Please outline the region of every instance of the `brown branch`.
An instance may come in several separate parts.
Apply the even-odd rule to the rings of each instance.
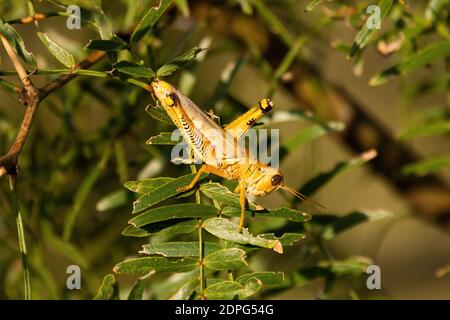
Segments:
[[[21,63],[15,52],[5,37],[0,33],[0,39],[13,65],[17,72],[19,77],[25,88],[28,88],[33,86],[30,79],[28,78],[28,74],[27,72]]]
[[[49,94],[60,88],[70,81],[77,77],[76,73],[62,75],[51,81],[46,85],[39,89],[35,88],[25,72],[25,78],[23,74],[24,69],[18,60],[14,62],[13,58],[11,60],[17,71],[24,85],[19,98],[19,102],[27,106],[20,128],[16,137],[8,152],[4,156],[0,157],[0,177],[5,174],[12,175],[16,175],[18,170],[17,164],[19,155],[24,145],[33,123],[36,114],[40,104]],[[98,51],[91,54],[84,60],[74,66],[72,70],[85,69],[89,68],[104,57],[105,57],[106,53],[102,51]],[[16,57],[14,50],[10,56],[10,57]],[[22,80],[26,78],[26,83]],[[4,38],[0,36],[2,39],[2,43]],[[23,70],[20,69],[21,66]]]

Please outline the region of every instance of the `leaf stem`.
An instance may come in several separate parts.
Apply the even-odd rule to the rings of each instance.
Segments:
[[[31,300],[31,286],[29,266],[28,259],[24,229],[20,210],[19,205],[16,188],[16,176],[9,175],[9,180],[11,194],[11,197],[13,208],[16,214],[16,221],[18,234],[19,248],[21,254],[22,260],[23,271],[24,279],[24,292],[25,300]]]
[[[200,299],[204,300],[205,298],[204,293],[206,280],[204,272],[204,262],[203,264],[204,255],[203,230],[203,223],[202,219],[198,219],[198,231],[199,253],[199,267],[200,271],[199,271],[200,293]],[[196,203],[199,204],[201,203],[201,200],[199,191],[198,189],[195,193]],[[191,170],[192,174],[197,172],[196,168],[194,164],[190,165]]]

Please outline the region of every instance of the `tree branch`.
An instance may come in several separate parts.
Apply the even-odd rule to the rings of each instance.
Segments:
[[[11,61],[19,76],[19,77],[25,88],[28,88],[33,86],[30,79],[28,78],[28,74],[27,72],[21,63],[15,52],[8,41],[7,40],[1,33],[0,35],[0,39]]]
[[[21,91],[21,95],[18,102],[27,106],[20,128],[16,137],[8,152],[0,158],[0,177],[5,174],[12,175],[16,175],[18,171],[18,158],[30,131],[36,114],[40,104],[49,94],[60,88],[70,81],[77,77],[76,73],[62,75],[51,81],[46,85],[39,89],[35,88],[29,79],[25,70],[16,56],[14,51],[10,52],[7,50],[8,54],[21,79],[24,86]],[[102,51],[98,51],[91,54],[84,60],[74,66],[73,70],[84,69],[89,68],[104,57],[106,53]],[[0,36],[5,47],[12,49],[9,44],[5,45],[4,38]]]

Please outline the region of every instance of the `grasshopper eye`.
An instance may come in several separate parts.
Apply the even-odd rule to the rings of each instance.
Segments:
[[[281,175],[278,174],[274,175],[271,179],[271,184],[274,186],[280,185],[281,184],[283,179]]]
[[[174,93],[169,93],[166,98],[166,102],[169,107],[173,107],[180,104],[178,96]]]

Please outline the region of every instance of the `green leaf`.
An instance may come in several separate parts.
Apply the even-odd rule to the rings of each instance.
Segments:
[[[191,182],[195,175],[196,174],[188,174],[175,179],[171,182],[167,183],[152,191],[151,193],[145,194],[138,198],[133,204],[133,214],[144,210],[162,201],[170,198],[178,194],[177,188],[186,186]],[[204,178],[208,175],[203,174],[200,179]]]
[[[139,258],[127,260],[123,262],[117,264],[113,269],[116,274],[133,275],[145,275],[153,273],[170,272],[187,272],[192,270],[198,267],[198,260],[191,258],[175,258],[153,257],[142,257],[144,258]]]
[[[330,2],[334,0],[312,0],[308,5],[305,10],[306,12],[310,12],[312,11],[319,5],[323,2],[327,1]]]
[[[441,12],[445,11],[446,6],[448,8],[450,4],[450,0],[430,0],[427,7],[425,11],[425,17],[427,21],[429,21],[434,22]]]
[[[238,295],[239,299],[245,299],[255,294],[261,289],[263,285],[261,281],[258,278],[254,277],[246,281],[242,289]]]
[[[345,260],[335,260],[331,261],[327,260],[319,262],[318,265],[300,270],[292,275],[293,281],[297,286],[302,286],[309,282],[313,279],[318,278],[335,279],[340,277],[349,276],[355,277],[365,275],[367,268],[371,263],[371,261],[364,257],[351,257]]]
[[[174,293],[169,297],[169,300],[188,300],[192,295],[195,291],[199,285],[199,280],[197,279],[192,279],[185,283]]]
[[[446,155],[442,156],[439,156],[417,162],[407,165],[402,168],[401,173],[404,176],[412,176],[410,175],[419,176],[423,176],[448,168],[450,165],[450,156]]]
[[[41,41],[52,55],[61,63],[66,66],[66,67],[71,68],[74,66],[75,62],[74,57],[67,51],[56,43],[50,39],[46,33],[38,32],[37,33],[37,34]]]
[[[107,274],[103,279],[102,283],[99,289],[97,295],[92,299],[97,300],[119,300],[119,292],[118,283],[117,283],[114,275],[112,274]]]
[[[165,112],[162,108],[155,106],[150,105],[146,107],[145,111],[152,117],[156,120],[157,120],[170,125],[174,125],[173,121],[171,119],[168,115],[166,111]]]
[[[77,5],[83,8],[90,10],[95,10],[98,5],[98,0],[50,0],[50,2],[56,3],[66,8],[71,5]]]
[[[42,224],[42,229],[41,229],[44,242],[51,248],[59,254],[67,259],[83,268],[88,268],[88,263],[81,253],[77,247],[69,243],[64,241],[57,236],[54,232],[51,224],[47,221],[43,221]]]
[[[406,140],[418,137],[425,136],[437,135],[446,134],[450,133],[450,121],[441,121],[443,122],[432,123],[417,127],[410,129],[406,131],[401,134],[400,138]]]
[[[211,183],[206,183],[200,186],[200,190],[205,196],[222,204],[240,208],[240,202],[239,195],[231,191],[226,187],[218,183],[213,183],[209,182]],[[248,203],[250,210],[261,210],[256,205],[248,201]]]
[[[342,132],[345,128],[345,124],[341,122],[329,122],[325,124],[327,125],[319,124],[313,125],[300,130],[297,134],[288,140],[287,142],[283,143],[280,149],[280,159],[282,159],[289,154],[298,147],[304,144],[312,141],[332,131]]]
[[[128,222],[135,227],[140,227],[149,224],[153,223],[172,219],[189,218],[206,218],[219,215],[219,211],[217,208],[210,206],[192,203],[186,203],[182,204],[178,204],[155,208],[156,209],[151,209],[135,217]]]
[[[285,233],[280,237],[275,237],[274,234],[261,234],[260,236],[266,239],[272,240],[276,240],[280,241],[280,242],[283,247],[285,246],[289,246],[293,245],[293,244],[298,241],[303,240],[307,237],[305,235],[296,233]]]
[[[364,25],[357,35],[353,43],[350,51],[348,56],[353,57],[359,52],[368,44],[371,39],[373,35],[377,30],[376,28],[370,29],[367,23],[364,23]],[[391,9],[393,4],[393,0],[380,0],[377,5],[381,9],[380,23],[382,23],[385,19],[389,13]]]
[[[199,53],[205,49],[194,47],[187,52],[182,55],[177,57],[159,68],[156,73],[158,77],[163,77],[171,75],[174,72],[188,64],[193,60],[194,60]]]
[[[300,190],[301,193],[307,196],[311,195],[332,179],[342,174],[375,158],[377,154],[376,150],[372,149],[348,161],[339,163],[331,170],[327,172],[322,173],[305,183]]]
[[[100,212],[102,212],[115,209],[128,204],[129,197],[128,196],[127,192],[123,190],[117,190],[113,192],[108,194],[99,200],[96,205],[96,210]]]
[[[435,60],[443,58],[450,55],[450,40],[434,43],[414,54],[409,57],[405,58],[402,62],[386,70],[379,74],[374,76],[369,82],[371,86],[377,86],[385,83],[396,76],[406,74],[421,67],[425,66]]]
[[[341,217],[330,215],[321,215],[314,218],[313,225],[317,225],[321,226],[321,230],[317,232],[323,240],[329,240],[333,238],[337,235],[362,223],[369,221],[377,221],[393,217],[393,213],[382,209],[377,210],[361,210],[352,212],[346,215]]]
[[[109,40],[113,38],[112,26],[111,22],[107,16],[105,14],[100,6],[100,3],[98,3],[95,8],[95,11],[93,11],[94,21],[95,19],[95,25],[100,35],[101,39],[105,40]]]
[[[174,141],[172,138],[172,132],[163,132],[159,134],[150,138],[146,141],[146,144],[153,145],[175,145],[179,143],[182,139],[182,137],[178,137],[181,138],[177,141]]]
[[[245,212],[246,216],[257,217],[280,218],[285,219],[296,222],[305,222],[311,220],[311,215],[307,214],[307,213],[292,209],[284,207],[276,209],[267,209],[255,211],[250,211],[246,210]],[[229,206],[225,206],[220,213],[226,216],[230,216],[239,217],[241,213],[240,208]]]
[[[6,39],[22,61],[28,66],[33,69],[33,70],[37,68],[35,60],[33,54],[27,51],[23,40],[13,27],[0,18],[0,32]]]
[[[238,225],[237,225],[226,219],[222,218],[212,218],[204,221],[203,226],[208,232],[214,235],[219,238],[236,243],[241,244],[248,244],[259,247],[269,248],[279,253],[283,252],[282,246],[279,240],[269,240],[259,236],[254,236],[249,233],[247,229],[243,229],[241,234],[238,230]]]
[[[179,10],[180,10],[183,15],[183,16],[188,17],[190,14],[188,1],[186,0],[174,0],[175,4]]]
[[[127,300],[142,300],[144,292],[148,284],[148,279],[137,279],[130,291],[128,296]]]
[[[224,281],[207,286],[204,293],[208,300],[231,300],[237,296],[238,296],[241,291],[244,287],[240,283],[232,281]]]
[[[152,178],[136,181],[129,181],[124,184],[125,187],[131,191],[142,194],[149,193],[155,190],[165,184],[170,182],[174,180],[174,178],[170,177],[158,177],[156,178]]]
[[[246,256],[245,251],[237,248],[230,248],[228,249],[224,249],[208,254],[204,259],[204,263],[205,267],[214,270],[231,270],[240,269],[248,265],[245,259]]]
[[[239,276],[235,281],[241,284],[242,284],[246,283],[249,279],[253,278],[257,278],[261,281],[263,285],[274,286],[279,285],[285,280],[284,273],[282,272],[254,272],[256,273],[251,273]]]
[[[191,256],[198,257],[199,253],[199,242],[183,242],[178,242],[154,243],[143,245],[143,250],[140,251],[140,253],[151,255],[161,255],[165,257],[184,257]],[[204,242],[204,254],[206,255],[221,249],[221,248],[218,244],[210,242]]]
[[[260,280],[254,277],[247,280],[243,285],[237,282],[233,281],[223,281],[210,285],[205,289],[204,293],[207,299],[214,300],[230,300],[236,297],[240,299],[244,299],[256,293],[262,286],[262,284]]]
[[[63,232],[63,238],[66,242],[70,239],[76,220],[79,214],[95,183],[100,176],[102,172],[106,166],[111,152],[111,149],[108,145],[103,151],[101,158],[96,165],[89,172],[84,178],[75,194],[72,207],[65,217]]]
[[[133,45],[145,36],[149,31],[158,21],[167,9],[172,2],[169,0],[162,0],[159,7],[151,7],[140,21],[133,32],[131,38],[131,42]]]
[[[198,229],[198,220],[173,219],[173,220],[159,222],[144,226],[138,228],[130,225],[122,231],[122,234],[126,236],[140,237],[144,237],[155,234],[159,234],[172,235],[192,233]]]
[[[154,71],[151,68],[136,64],[128,61],[123,60],[118,62],[113,65],[113,68],[124,74],[139,78],[153,79],[156,76]]]
[[[122,43],[120,43],[114,40],[103,40],[93,39],[95,40],[90,40],[88,44],[84,47],[87,49],[91,50],[108,51],[119,51],[124,49],[127,47]]]

